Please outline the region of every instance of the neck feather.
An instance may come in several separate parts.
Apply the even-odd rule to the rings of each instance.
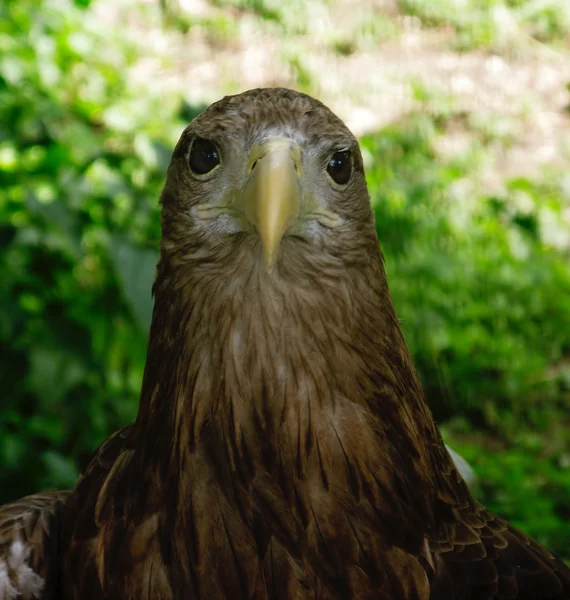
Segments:
[[[275,453],[274,442],[286,435],[296,447],[296,461],[313,453],[316,440],[333,437],[348,444],[349,428],[356,428],[373,447],[383,443],[386,452],[421,455],[423,447],[439,436],[427,409],[389,295],[379,251],[360,264],[347,266],[342,260],[292,245],[271,274],[252,258],[247,239],[236,248],[220,251],[208,260],[196,253],[173,257],[163,251],[155,289],[155,307],[137,427],[142,437],[161,430],[173,452],[193,451],[205,432],[226,445],[231,465],[243,460],[243,453],[261,451],[268,462]]]

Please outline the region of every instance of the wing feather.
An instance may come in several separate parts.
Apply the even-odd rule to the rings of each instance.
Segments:
[[[71,492],[63,491],[31,495],[15,501],[0,508],[0,600],[48,600],[56,597],[59,573],[59,543],[61,522],[64,504]]]
[[[459,600],[477,599],[482,600],[570,600],[570,569],[558,558],[518,529],[478,504],[475,509],[475,516],[468,511],[458,512],[458,524],[449,527],[447,545],[438,540],[429,547],[434,552],[435,572],[432,579],[430,600],[454,599]],[[469,520],[482,522],[479,527],[466,529],[464,523]],[[475,533],[477,540],[472,543],[466,536],[466,531]]]

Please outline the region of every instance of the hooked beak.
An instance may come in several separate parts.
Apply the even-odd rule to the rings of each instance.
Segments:
[[[301,204],[301,154],[299,146],[291,140],[281,137],[273,137],[261,144],[254,146],[251,151],[248,164],[250,175],[236,204],[242,209],[247,219],[256,229],[261,241],[264,261],[268,269],[275,263],[281,240],[286,232],[299,219]]]

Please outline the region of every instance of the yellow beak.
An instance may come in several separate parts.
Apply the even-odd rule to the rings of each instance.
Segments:
[[[293,141],[276,136],[253,148],[249,158],[250,175],[238,202],[242,207],[248,220],[256,229],[261,241],[265,265],[269,268],[274,264],[281,240],[285,233],[297,220],[299,216],[301,199],[301,187],[300,176],[301,170],[300,149]]]

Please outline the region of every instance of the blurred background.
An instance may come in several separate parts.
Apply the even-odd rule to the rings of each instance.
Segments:
[[[111,432],[135,418],[152,306],[151,289],[160,233],[158,197],[172,148],[185,124],[214,99],[257,86],[283,85],[315,95],[341,116],[361,139],[372,201],[394,301],[431,404],[448,443],[468,460],[479,477],[474,492],[483,502],[568,559],[570,550],[570,4],[566,0],[23,0],[0,0],[0,503],[42,489],[70,487],[98,444]]]

